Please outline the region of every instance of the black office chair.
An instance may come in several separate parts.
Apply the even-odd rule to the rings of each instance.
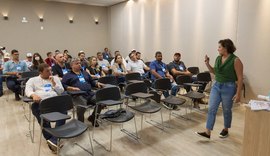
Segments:
[[[148,91],[147,85],[143,82],[138,82],[136,83],[131,83],[127,85],[126,90],[127,101],[126,102],[127,106],[139,113],[141,114],[141,129],[142,131],[143,114],[152,114],[160,111],[161,117],[161,122],[162,128],[159,127],[155,125],[154,126],[163,130],[164,130],[163,119],[161,108],[161,107],[158,102],[159,102],[159,99],[156,99],[154,95],[155,94],[149,94]],[[145,100],[144,101],[144,102],[137,105],[135,101],[135,105],[130,105],[129,103],[129,99],[134,97]],[[152,124],[151,122],[150,124]],[[154,100],[151,100],[152,99]]]
[[[133,73],[129,73],[125,75],[125,79],[127,83],[128,85],[128,83],[132,83],[142,81],[142,79],[140,73],[135,72]]]
[[[110,142],[110,146],[108,151],[111,151],[112,149],[112,124],[115,123],[121,123],[121,124],[129,121],[132,119],[134,119],[135,126],[136,132],[136,137],[133,133],[133,136],[131,133],[127,133],[127,131],[122,128],[121,127],[121,131],[126,133],[130,136],[134,137],[135,139],[138,138],[137,135],[136,121],[134,117],[134,113],[131,112],[122,108],[123,101],[122,103],[121,98],[121,96],[119,88],[115,86],[110,86],[112,87],[108,87],[97,90],[96,95],[96,104],[99,105],[106,105],[107,107],[114,106],[120,106],[120,109],[116,110],[109,110],[103,114],[100,115],[100,118],[110,122],[111,123]],[[96,123],[97,117],[97,113],[95,116],[95,122],[93,123]],[[94,134],[95,126],[94,124],[93,134],[93,138],[94,138]],[[98,141],[94,139],[97,143]],[[99,143],[98,143],[98,144],[102,145]]]
[[[204,92],[205,90],[205,88],[207,84],[210,84],[210,87],[212,82],[211,76],[209,72],[201,72],[203,73],[199,73],[197,76],[197,81],[194,82],[197,83],[204,85],[203,86],[201,90],[200,88],[200,92]],[[211,88],[208,92],[210,93]]]
[[[197,75],[199,72],[200,74],[199,67],[188,67],[187,70],[194,75]]]
[[[37,71],[25,71],[27,72],[22,72],[21,74],[21,78],[17,79],[21,84],[21,95],[24,96],[24,91],[26,82],[30,79],[30,78],[35,77],[39,75],[39,72]]]
[[[81,122],[74,118],[74,111],[73,106],[72,97],[68,95],[62,95],[60,96],[52,97],[41,101],[40,103],[41,131],[43,130],[47,132],[53,136],[57,138],[57,155],[59,155],[60,145],[60,139],[67,139],[76,137],[82,134],[86,131],[88,130],[88,135],[91,147],[91,152],[87,151],[91,154],[92,154],[94,153],[88,125],[85,124]],[[65,124],[64,125],[53,128],[44,128],[43,125],[44,121],[51,122],[56,122],[56,121],[69,119],[72,118],[68,115],[66,115],[58,112],[65,112],[69,110],[73,110],[73,117],[70,121]],[[42,134],[40,136],[39,151],[38,155],[40,155],[40,150]],[[80,144],[79,147],[81,147]]]
[[[115,76],[107,76],[103,77],[100,77],[98,80],[98,82],[105,84],[115,85],[119,85],[118,84],[117,80]]]
[[[196,102],[200,99],[204,98],[205,96],[204,94],[197,91],[200,86],[201,88],[202,84],[193,83],[190,76],[182,75],[178,76],[177,76],[176,80],[177,84],[186,89],[187,93],[182,95],[183,96],[187,97],[191,99],[191,104],[195,104],[193,105],[195,106],[199,106],[194,103],[195,102]],[[191,87],[196,87],[196,89],[194,92]],[[192,105],[191,106],[191,111],[192,109]],[[186,104],[186,108],[188,107]],[[186,112],[187,114],[187,109]]]
[[[170,95],[170,96],[164,99],[161,99],[161,100],[164,104],[163,106],[168,109],[170,110],[169,120],[170,119],[171,121],[171,116],[173,109],[174,106],[179,106],[183,105],[186,101],[185,99],[177,97]],[[155,83],[155,87],[156,91],[167,91],[171,90],[172,85],[171,84],[170,79],[166,78],[162,78],[164,79],[158,79],[153,83]],[[168,105],[170,105],[173,107],[168,107]],[[186,113],[187,115],[187,112]]]
[[[25,85],[28,80],[33,77],[35,77],[39,75],[39,72],[37,71],[29,71],[25,72],[22,72],[21,74],[21,78],[17,79],[21,84],[20,87],[21,85],[21,95],[24,96],[25,96]],[[25,102],[24,104],[23,102],[22,105],[24,112],[24,117],[26,118],[28,122],[30,122],[31,110],[31,103],[33,102]],[[26,103],[28,104],[29,108],[29,119],[27,116],[26,109],[24,105]]]

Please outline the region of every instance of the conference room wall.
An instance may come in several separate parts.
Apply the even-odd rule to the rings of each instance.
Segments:
[[[44,58],[49,50],[54,52],[57,49],[61,50],[68,49],[73,56],[77,56],[78,51],[83,50],[87,53],[87,56],[96,55],[96,52],[102,51],[104,47],[108,45],[108,16],[106,7],[100,7],[65,3],[49,2],[42,0],[0,0],[0,11],[1,15],[0,22],[0,46],[6,46],[8,50],[17,49],[23,53],[20,58],[25,58],[25,52],[40,52]],[[2,14],[7,14],[9,18],[8,20],[3,20]],[[22,17],[26,17],[28,23],[22,23]],[[99,25],[95,24],[94,18],[99,18]],[[39,16],[43,16],[44,22],[39,22]],[[73,17],[74,23],[69,23],[69,17]],[[43,26],[44,30],[41,30],[41,26]]]
[[[246,102],[251,98],[255,98],[257,94],[268,94],[270,89],[269,73],[265,69],[270,66],[269,59],[269,54],[270,46],[267,42],[270,38],[270,30],[269,26],[270,14],[270,1],[266,0],[261,0],[257,1],[251,0],[179,0],[140,0],[136,1],[131,1],[110,7],[108,13],[109,17],[109,29],[110,47],[114,50],[119,49],[125,56],[134,48],[143,53],[142,57],[146,61],[150,61],[154,59],[154,53],[159,50],[163,53],[163,60],[167,63],[172,61],[174,52],[181,52],[183,60],[187,66],[199,66],[202,72],[207,70],[203,60],[206,53],[210,58],[210,62],[213,66],[217,54],[218,42],[221,39],[229,38],[233,40],[237,48],[236,54],[240,57],[244,65],[244,70],[247,98],[242,100]]]

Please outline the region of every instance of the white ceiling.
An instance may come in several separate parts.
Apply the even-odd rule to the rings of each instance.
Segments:
[[[128,1],[126,0],[45,0],[48,1],[65,2],[66,3],[83,4],[87,5],[102,6],[110,6],[121,2]]]

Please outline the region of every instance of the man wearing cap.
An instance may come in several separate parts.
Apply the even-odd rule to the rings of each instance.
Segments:
[[[26,54],[26,58],[25,62],[28,68],[28,69],[33,65],[32,60],[32,53],[28,53]]]
[[[185,75],[192,76],[192,73],[189,72],[186,67],[184,63],[185,62],[180,61],[181,59],[181,54],[177,52],[177,53],[174,54],[174,61],[170,62],[168,66],[168,69],[170,73],[171,73],[175,80],[177,76],[180,75]]]
[[[15,100],[18,101],[20,100],[20,98],[19,94],[21,93],[21,89],[20,84],[16,79],[21,77],[21,73],[27,71],[28,69],[26,64],[24,61],[20,61],[19,58],[19,52],[15,49],[11,51],[12,56],[12,60],[9,61],[4,64],[4,67],[3,74],[9,75],[9,77],[7,79],[7,85],[8,89],[12,90],[15,94]]]

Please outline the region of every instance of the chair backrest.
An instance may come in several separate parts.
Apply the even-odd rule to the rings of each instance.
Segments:
[[[40,103],[40,110],[41,114],[53,112],[65,112],[69,110],[73,109],[73,105],[72,98],[70,95],[61,95],[59,96],[52,97],[42,100]]]
[[[151,62],[145,62],[145,65],[149,67]]]
[[[155,89],[160,90],[171,90],[171,84],[170,79],[166,78],[161,78],[163,79],[158,79],[154,82],[155,84]]]
[[[25,71],[27,72],[22,72],[21,77],[24,78],[31,78],[39,75],[39,72],[37,71]]]
[[[105,84],[118,85],[118,84],[117,80],[115,76],[106,76],[104,77],[100,77],[98,80],[98,82]]]
[[[125,75],[125,79],[127,82],[131,80],[142,80],[140,73],[135,72],[133,73],[129,73]]]
[[[149,92],[148,91],[147,85],[143,82],[137,82],[135,83],[131,83],[126,86],[126,90],[125,94],[128,96],[132,94],[140,92],[145,93]]]
[[[110,87],[108,87],[100,89],[96,91],[96,102],[102,101],[105,100],[120,100],[121,98],[120,91],[118,87],[114,86]]]
[[[197,76],[197,81],[199,81],[210,82],[211,80],[211,76],[209,72],[202,72],[204,73],[199,73]]]
[[[186,69],[194,75],[199,74],[199,67],[188,67],[188,69]]]
[[[186,75],[180,75],[176,77],[176,83],[179,85],[183,85],[185,83],[192,83],[192,80],[190,76]]]

